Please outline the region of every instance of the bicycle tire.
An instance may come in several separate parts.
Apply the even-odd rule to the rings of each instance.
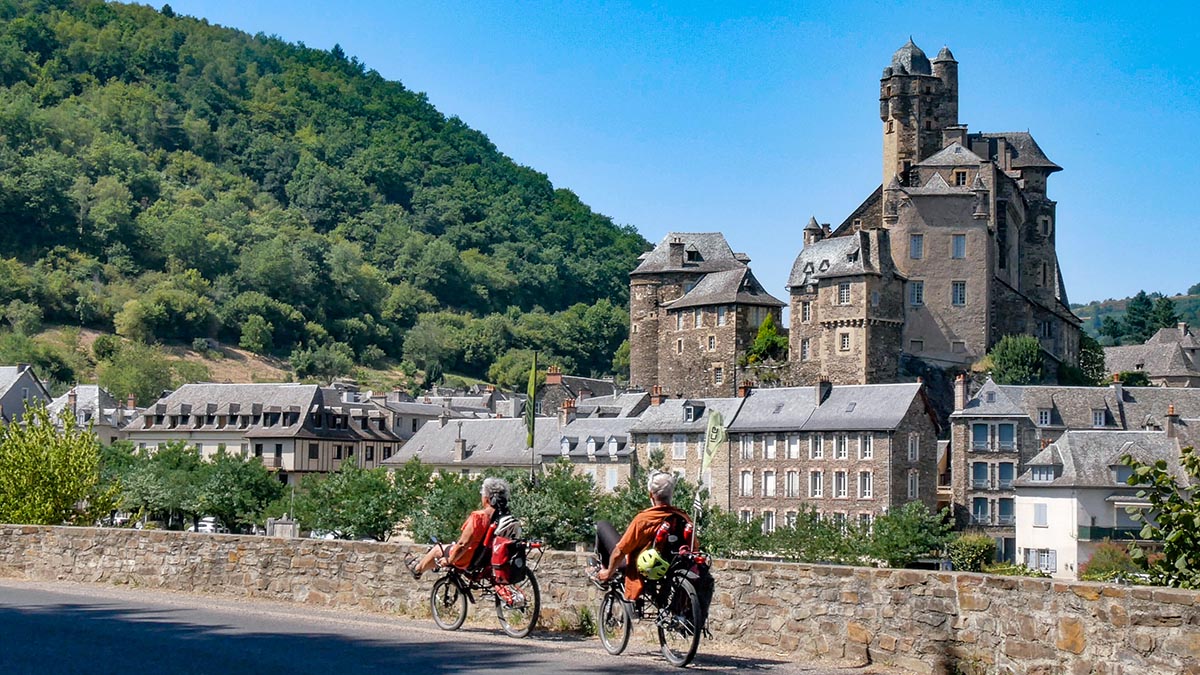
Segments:
[[[502,598],[498,588],[496,595],[497,616],[505,633],[513,638],[523,638],[529,635],[536,625],[540,615],[540,590],[533,571],[527,571],[525,579],[519,583],[506,585],[509,590],[511,600]]]
[[[461,627],[465,621],[467,613],[467,597],[458,584],[447,575],[442,577],[435,582],[431,591],[430,600],[431,615],[436,625],[443,630],[452,631]]]
[[[677,586],[671,606],[660,612],[657,624],[657,632],[663,655],[672,666],[685,667],[692,661],[696,653],[700,637],[700,608],[698,596],[693,585],[687,579],[678,579],[674,582]]]
[[[609,590],[601,597],[597,619],[597,629],[603,646],[610,655],[619,655],[625,650],[629,642],[632,629],[632,620],[629,606],[624,600],[619,590]]]

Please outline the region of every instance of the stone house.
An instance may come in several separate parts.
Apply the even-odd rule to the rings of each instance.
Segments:
[[[759,327],[768,315],[780,327],[783,303],[766,292],[750,270],[746,254],[734,253],[720,233],[669,233],[659,245],[639,258],[639,265],[630,274],[630,387],[646,390],[657,384],[669,396],[716,397],[734,395],[737,383],[739,362],[755,339]]]
[[[1117,375],[1124,372],[1144,372],[1152,385],[1166,387],[1200,387],[1200,339],[1193,335],[1187,323],[1180,322],[1176,327],[1160,329],[1142,345],[1117,346],[1104,348],[1106,372],[1110,375]]]
[[[1030,460],[1025,471],[1016,479],[1016,559],[1060,579],[1077,579],[1080,569],[1104,541],[1123,544],[1140,539],[1141,524],[1132,519],[1126,508],[1144,509],[1150,506],[1146,500],[1137,497],[1138,488],[1126,484],[1133,470],[1121,464],[1121,458],[1129,454],[1142,463],[1167,462],[1168,470],[1177,476],[1186,476],[1180,465],[1180,446],[1175,434],[1169,431],[1126,431],[1122,430],[1084,431],[1072,430],[1066,432]]]
[[[53,399],[29,364],[18,364],[14,366],[0,366],[0,421],[6,424],[21,421],[24,416],[26,407],[30,401],[41,401],[47,405]]]
[[[383,461],[382,465],[394,469],[415,458],[438,473],[455,473],[474,478],[491,469],[540,470],[540,456],[536,450],[559,441],[558,425],[551,419],[539,418],[535,427],[534,449],[527,446],[527,430],[524,420],[519,418],[489,418],[452,420],[443,415],[437,423],[424,425],[390,458]]]
[[[722,483],[729,490],[717,503],[724,502],[744,520],[762,516],[764,530],[793,526],[799,511],[810,507],[826,517],[869,525],[876,516],[913,501],[922,501],[932,511],[936,505],[937,418],[920,384],[837,385],[822,380],[812,387],[760,389],[748,393],[728,427],[728,479]]]
[[[968,382],[962,377],[955,384],[955,411],[951,414],[950,453],[952,493],[958,524],[979,529],[996,539],[999,560],[1017,561],[1015,530],[1017,518],[1013,481],[1022,474],[1031,459],[1069,430],[1102,430],[1157,431],[1166,429],[1169,421],[1184,429],[1191,428],[1187,421],[1200,419],[1200,390],[1151,387],[1125,387],[1116,381],[1108,387],[1027,386],[1001,386],[988,379],[973,396],[968,395]],[[1174,411],[1174,419],[1168,420],[1168,411]]]
[[[565,459],[573,464],[576,472],[590,476],[599,489],[610,492],[629,479],[633,463],[637,460],[632,439],[631,429],[639,421],[637,417],[627,415],[603,416],[599,414],[580,414],[573,399],[567,399],[561,405],[557,422],[557,434],[536,448],[540,464],[548,464]]]
[[[558,365],[549,365],[546,370],[546,379],[537,392],[538,414],[545,416],[556,416],[566,400],[571,399],[578,405],[593,397],[609,397],[620,393],[614,382],[607,380],[574,376],[564,374]]]
[[[119,401],[106,390],[98,385],[77,384],[66,393],[55,399],[47,406],[52,418],[58,420],[63,412],[69,410],[74,414],[77,424],[84,427],[90,425],[102,444],[110,445],[126,438],[125,427],[136,418],[140,417],[136,408],[136,400],[132,395],[125,401]]]

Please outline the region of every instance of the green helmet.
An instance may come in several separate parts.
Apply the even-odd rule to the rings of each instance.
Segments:
[[[663,578],[666,574],[669,568],[669,563],[655,548],[651,547],[640,553],[637,560],[637,567],[642,576],[649,580],[658,580]]]

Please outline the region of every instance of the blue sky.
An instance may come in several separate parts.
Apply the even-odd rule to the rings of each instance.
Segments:
[[[1200,190],[1200,50],[1196,49],[1197,3],[1025,3],[731,2],[334,2],[184,0],[170,3],[177,12],[319,48],[341,47],[384,76],[427,94],[434,106],[483,132],[512,159],[546,173],[556,186],[574,190],[589,206],[657,242],[669,231],[722,231],[735,249],[749,253],[756,276],[780,298],[808,216],[836,225],[881,182],[878,90],[880,73],[910,34],[931,58],[946,44],[960,63],[960,121],[975,131],[1031,131],[1048,156],[1066,170],[1051,177],[1048,195],[1058,201],[1058,249],[1069,296],[1075,302],[1131,295],[1140,289],[1174,294],[1199,281],[1196,195]]]

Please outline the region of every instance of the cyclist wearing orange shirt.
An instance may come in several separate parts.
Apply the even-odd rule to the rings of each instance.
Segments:
[[[673,516],[685,523],[691,523],[686,513],[671,505],[676,478],[673,474],[659,471],[652,471],[646,483],[652,506],[638,513],[633,519],[620,540],[613,544],[617,533],[610,523],[603,521],[597,522],[597,554],[601,562],[608,557],[607,567],[596,575],[597,581],[604,582],[611,578],[618,568],[625,568],[625,598],[634,602],[640,595],[646,582],[635,561],[639,553],[655,544],[656,531],[663,522]]]

